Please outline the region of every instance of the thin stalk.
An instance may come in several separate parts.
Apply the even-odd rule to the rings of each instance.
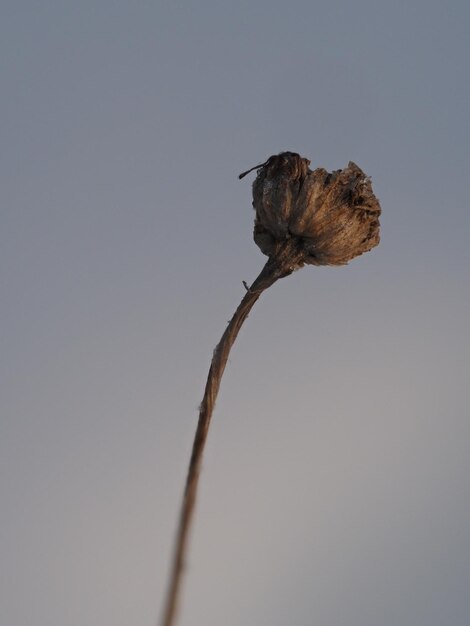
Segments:
[[[213,411],[221,380],[231,348],[243,323],[247,317],[251,309],[262,293],[279,279],[288,275],[302,265],[301,258],[293,250],[289,242],[279,246],[276,255],[270,258],[242,299],[236,311],[225,330],[220,341],[214,351],[208,375],[203,399],[200,406],[199,419],[193,445],[181,510],[168,587],[161,626],[174,626],[179,599],[187,549],[189,533],[193,515],[204,448]]]

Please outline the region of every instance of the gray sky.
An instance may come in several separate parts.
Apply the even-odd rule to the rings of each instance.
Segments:
[[[381,246],[343,268],[306,268],[277,284],[258,301],[237,342],[226,370],[206,452],[179,625],[467,626],[470,613],[470,548],[469,289],[469,2],[281,2],[274,0],[229,2],[3,1],[0,15],[1,101],[1,256],[0,623],[9,626],[152,626],[160,613],[188,457],[212,351],[243,293],[242,279],[251,283],[265,262],[252,240],[251,179],[237,180],[238,173],[282,150],[293,150],[312,160],[312,167],[341,168],[353,159],[370,175],[383,207]]]

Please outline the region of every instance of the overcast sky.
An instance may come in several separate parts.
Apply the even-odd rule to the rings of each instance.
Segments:
[[[469,50],[470,5],[465,1],[242,1],[4,0],[0,9],[1,133],[0,172],[1,367],[0,372],[0,624],[7,626],[154,626],[160,614],[186,469],[211,354],[244,291],[242,280],[252,282],[266,260],[252,240],[251,175],[239,182],[237,174],[283,149],[302,153],[314,166],[337,170],[353,159],[370,175],[383,208],[381,246],[341,268],[306,268],[279,282],[257,302],[232,352],[209,433],[179,626],[445,626],[468,626],[470,611],[470,441],[469,374],[470,367]]]

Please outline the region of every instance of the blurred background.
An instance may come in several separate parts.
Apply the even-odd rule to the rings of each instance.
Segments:
[[[252,282],[266,260],[252,241],[251,175],[240,182],[237,174],[282,150],[298,151],[317,167],[339,169],[352,159],[370,175],[383,208],[381,246],[343,268],[306,268],[278,283],[260,298],[240,334],[225,374],[208,441],[180,613],[180,626],[249,624],[355,626],[467,626],[470,613],[470,545],[469,286],[469,4],[463,1],[329,2],[261,0],[44,2],[4,0],[0,13],[1,102],[1,188],[0,623],[10,626],[154,626],[161,612],[175,530],[199,404],[213,350],[244,292],[242,281]]]

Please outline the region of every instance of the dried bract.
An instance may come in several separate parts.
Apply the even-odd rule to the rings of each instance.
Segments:
[[[345,169],[328,173],[325,169],[319,168],[313,171],[309,169],[310,161],[291,151],[272,156],[259,168],[253,186],[253,206],[256,212],[254,231],[254,239],[264,254],[271,257],[276,255],[279,245],[289,240],[302,259],[302,263],[317,265],[342,265],[378,245],[380,238],[379,218],[381,211],[380,205],[372,190],[370,179],[356,164],[350,162]]]

